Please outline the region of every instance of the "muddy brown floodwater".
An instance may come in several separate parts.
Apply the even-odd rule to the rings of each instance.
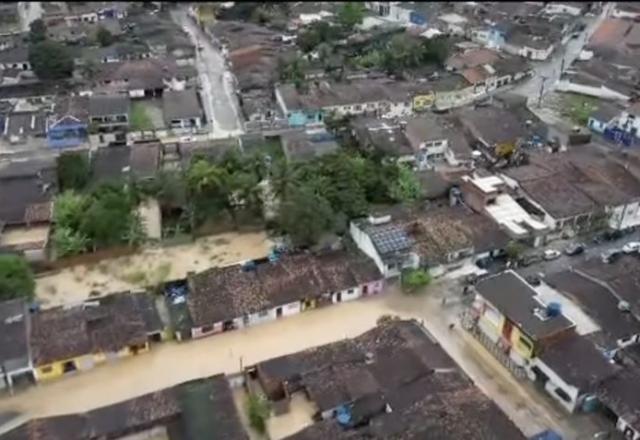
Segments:
[[[250,259],[263,258],[271,250],[272,243],[263,231],[251,233],[227,233],[200,238],[193,243],[169,247],[161,247],[147,248],[134,255],[105,260],[93,265],[78,265],[58,272],[54,274],[38,277],[36,281],[36,296],[45,308],[84,301],[90,297],[97,297],[117,292],[138,289],[167,280],[185,277],[188,271],[200,271],[216,266],[224,266]]]

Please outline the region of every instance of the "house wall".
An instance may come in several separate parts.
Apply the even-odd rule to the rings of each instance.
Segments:
[[[111,353],[102,353],[88,354],[76,357],[53,362],[48,364],[37,366],[34,370],[34,377],[36,381],[45,381],[58,378],[64,375],[64,364],[70,361],[74,363],[76,367],[76,371],[85,371],[91,369],[96,365],[109,360],[127,357],[134,354],[130,347],[125,347],[118,351]],[[138,354],[149,351],[149,344],[145,342],[145,345],[137,350]]]
[[[622,418],[620,416],[617,421],[616,426],[617,430],[623,433],[626,439],[631,440],[640,440],[640,431],[637,430]]]
[[[474,100],[485,94],[483,93],[477,94],[472,85],[463,89],[451,91],[446,91],[436,92],[435,105],[436,108],[442,110],[450,108],[457,107],[473,102]]]
[[[0,63],[0,67],[2,70],[11,69],[17,69],[25,71],[30,71],[31,69],[31,65],[27,60],[23,60],[25,61],[20,62]]]
[[[567,383],[549,367],[543,362],[539,358],[535,358],[531,363],[531,367],[536,366],[549,378],[544,387],[545,391],[552,397],[562,405],[564,409],[571,413],[575,411],[579,403],[580,391],[578,388]],[[570,397],[568,401],[560,397],[556,392],[557,387],[561,389]],[[531,380],[535,380],[535,375],[529,367],[526,372]]]
[[[613,9],[611,16],[614,18],[630,19],[634,19],[638,17],[640,17],[640,13],[630,11],[626,11],[615,8]]]
[[[398,270],[394,271],[390,271],[386,264],[382,260],[371,240],[370,237],[353,222],[350,223],[350,235],[360,250],[374,261],[376,265],[385,278],[396,276],[398,276],[400,272]]]
[[[361,287],[354,287],[349,289],[346,289],[340,292],[336,292],[332,293],[332,297],[331,298],[333,303],[345,302],[357,299],[361,296]]]
[[[608,124],[606,122],[597,120],[594,118],[590,117],[587,124],[590,129],[598,133],[603,134]]]
[[[566,14],[570,15],[575,16],[581,15],[582,9],[575,6],[559,3],[550,3],[544,8],[544,12],[548,14],[554,15],[559,14]]]
[[[574,83],[569,79],[558,80],[556,84],[556,89],[560,91],[576,93],[603,99],[612,99],[624,101],[628,101],[629,96],[620,93],[613,90],[609,89],[603,85],[596,87]]]
[[[52,126],[47,130],[47,143],[50,148],[66,148],[79,146],[88,141],[88,128],[86,124],[82,123],[71,124],[65,123],[64,125]]]
[[[613,229],[619,230],[640,225],[640,201],[636,201],[631,203],[607,209],[609,216],[609,226]]]
[[[412,103],[413,111],[425,111],[430,109],[433,105],[435,101],[435,93],[432,92],[427,94],[422,94],[414,96]]]

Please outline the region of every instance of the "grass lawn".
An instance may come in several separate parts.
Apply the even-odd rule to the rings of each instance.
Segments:
[[[587,124],[589,117],[593,111],[597,109],[598,105],[598,101],[594,98],[590,97],[573,94],[570,94],[563,98],[562,109],[563,115],[568,116],[574,124],[580,125],[582,126]]]
[[[130,125],[131,129],[135,131],[140,130],[151,130],[155,128],[150,118],[147,113],[143,104],[139,103],[134,103],[131,108],[130,113]]]

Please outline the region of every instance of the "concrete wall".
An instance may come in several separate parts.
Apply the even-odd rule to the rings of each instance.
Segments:
[[[622,418],[619,418],[616,424],[616,428],[620,431],[624,433],[626,439],[633,440],[640,440],[640,431],[635,430],[633,427]]]
[[[609,216],[609,226],[613,229],[625,229],[631,227],[640,226],[640,202],[636,201],[631,203],[607,209]]]
[[[574,412],[578,405],[580,392],[578,388],[567,383],[549,367],[538,358],[534,358],[531,363],[531,367],[536,366],[545,374],[550,378],[545,385],[545,390],[552,397],[562,405],[564,409],[571,413]],[[563,399],[554,391],[558,388],[562,389],[570,398],[569,402]],[[527,373],[531,380],[535,379],[534,373],[528,368]]]
[[[564,79],[556,82],[556,89],[560,91],[576,93],[603,99],[612,99],[624,101],[628,101],[629,96],[623,94],[607,88],[603,84],[599,87],[588,86],[571,82],[571,79]]]
[[[350,223],[350,235],[360,250],[374,261],[378,268],[385,278],[387,278],[400,275],[398,270],[390,271],[386,265],[382,260],[371,240],[369,236],[363,231],[353,222]]]

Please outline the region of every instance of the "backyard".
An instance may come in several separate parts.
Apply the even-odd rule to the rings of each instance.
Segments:
[[[145,107],[142,103],[133,103],[130,113],[130,128],[135,131],[150,130],[154,129],[154,125],[150,117],[147,113],[147,109]]]
[[[264,232],[227,233],[200,238],[192,243],[170,247],[154,247],[146,248],[136,254],[102,261],[93,265],[78,265],[36,278],[36,297],[44,308],[53,307],[69,303],[73,303],[122,291],[137,290],[169,280],[184,278],[189,271],[200,271],[216,266],[224,266],[250,259],[265,257],[273,245]]]

